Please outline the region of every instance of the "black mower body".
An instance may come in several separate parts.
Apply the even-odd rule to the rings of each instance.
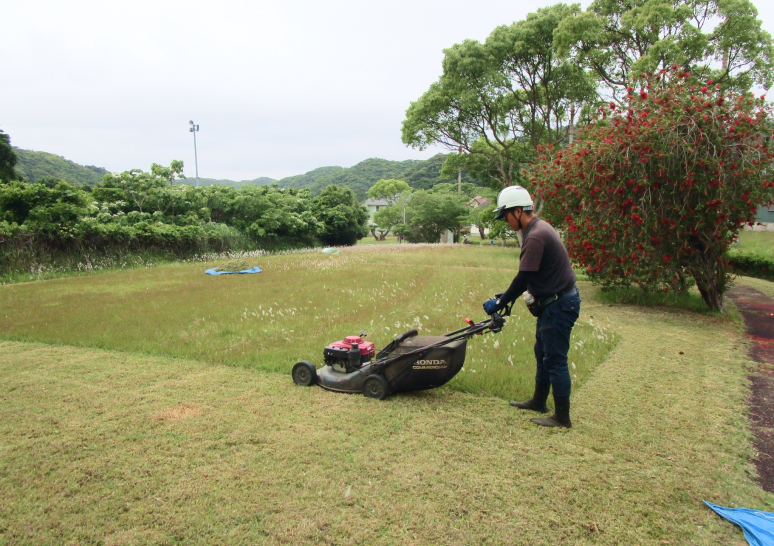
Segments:
[[[375,361],[366,363],[359,369],[349,373],[342,373],[327,365],[316,371],[318,385],[328,390],[351,393],[361,393],[367,376],[378,372],[386,379],[391,393],[424,390],[438,387],[448,382],[459,372],[464,364],[467,339],[461,339],[428,349],[418,354],[414,352],[425,347],[448,341],[444,336],[415,336],[407,338],[381,352]],[[389,357],[389,362],[383,362]]]
[[[347,393],[362,393],[367,397],[383,399],[392,393],[426,390],[442,386],[452,379],[463,367],[466,353],[467,340],[472,336],[489,332],[496,333],[502,330],[505,316],[511,314],[508,306],[505,315],[493,314],[488,319],[478,323],[466,319],[468,326],[441,336],[419,336],[416,330],[411,330],[400,335],[381,351],[373,357],[373,343],[365,344],[361,337],[350,336],[325,348],[324,355],[326,365],[319,369],[307,361],[298,362],[293,368],[292,376],[295,383],[302,386],[318,385],[328,390]]]

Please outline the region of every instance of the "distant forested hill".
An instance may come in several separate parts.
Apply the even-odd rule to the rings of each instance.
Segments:
[[[236,188],[240,188],[253,185],[261,185],[270,184],[277,181],[268,177],[261,177],[250,180],[235,181],[227,179],[221,179],[203,178],[199,177],[199,185],[204,186],[216,185],[223,186],[228,186]],[[179,180],[175,180],[175,184],[187,184],[194,185],[196,184],[196,180],[195,176],[191,177],[190,176],[185,179]]]
[[[397,179],[406,181],[410,186],[416,189],[428,189],[441,182],[455,182],[457,177],[442,177],[439,172],[446,158],[445,154],[438,154],[427,160],[415,160],[393,161],[376,158],[367,159],[349,168],[335,167],[322,167],[306,173],[281,179],[278,183],[280,187],[308,188],[313,195],[317,195],[330,184],[335,184],[352,189],[359,200],[364,200],[370,187],[380,179]],[[480,185],[464,172],[462,181]]]
[[[265,177],[239,181],[224,179],[200,178],[199,185],[218,185],[239,188],[252,185],[260,185],[276,183],[281,187],[308,188],[313,196],[319,195],[329,184],[334,184],[352,189],[359,201],[366,200],[368,190],[380,179],[397,179],[406,181],[413,189],[428,189],[441,182],[456,182],[456,176],[442,177],[439,172],[446,158],[445,154],[438,154],[426,160],[393,161],[376,158],[367,159],[349,168],[337,166],[320,167],[304,174],[296,175],[277,180]],[[72,183],[92,186],[102,181],[102,177],[107,171],[103,168],[91,166],[82,166],[51,153],[33,151],[14,148],[19,160],[15,168],[16,172],[29,182],[35,182],[47,177],[64,179]],[[174,182],[179,183],[196,184],[196,178],[189,175],[187,179]],[[462,181],[481,185],[464,173]]]
[[[13,169],[28,182],[36,182],[44,178],[50,177],[66,180],[74,184],[91,186],[102,181],[103,175],[108,172],[106,169],[93,166],[83,166],[57,155],[45,152],[35,151],[13,148],[18,157],[18,162]]]

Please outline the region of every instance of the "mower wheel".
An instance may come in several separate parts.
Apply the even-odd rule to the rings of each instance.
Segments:
[[[374,398],[380,400],[384,400],[389,394],[389,385],[386,379],[382,375],[374,374],[366,378],[363,385],[363,393],[365,397]]]
[[[300,386],[311,386],[317,383],[317,377],[316,368],[310,363],[306,361],[301,361],[294,365],[292,372],[292,376],[294,383]]]

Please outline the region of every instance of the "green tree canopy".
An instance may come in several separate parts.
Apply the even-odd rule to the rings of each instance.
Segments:
[[[9,223],[24,224],[30,229],[48,235],[65,236],[87,211],[90,195],[65,181],[59,181],[55,185],[31,184],[20,181],[14,181],[5,185],[0,192],[0,219]]]
[[[384,240],[385,235],[391,231],[396,226],[403,223],[404,208],[402,204],[395,205],[382,208],[374,214],[374,222],[379,229],[380,233],[380,240]]]
[[[559,4],[528,15],[526,20],[497,28],[483,44],[473,40],[467,40],[444,51],[443,74],[420,99],[410,105],[401,129],[404,144],[421,149],[436,143],[452,151],[472,156],[480,156],[487,167],[481,169],[499,187],[511,186],[518,178],[522,163],[531,161],[536,146],[542,142],[554,143],[563,140],[575,106],[594,100],[596,93],[594,80],[571,60],[557,54],[553,41],[553,32],[565,18],[576,16],[579,7]]]
[[[595,0],[583,14],[562,20],[555,33],[556,44],[562,52],[572,52],[581,64],[593,70],[618,99],[624,95],[633,78],[643,73],[653,73],[676,65],[683,70],[690,70],[702,81],[711,78],[723,86],[746,91],[756,82],[768,88],[772,85],[774,53],[771,36],[763,30],[755,8],[749,0]]]
[[[368,233],[367,224],[369,217],[366,208],[357,203],[352,190],[333,185],[329,185],[318,197],[314,198],[312,209],[316,218],[323,223],[319,236],[326,245],[353,245]]]
[[[391,204],[394,204],[399,195],[412,189],[405,181],[392,179],[383,179],[376,182],[368,191],[368,197],[372,199],[383,199],[387,201]]]
[[[468,218],[469,210],[466,204],[469,198],[448,193],[432,193],[422,190],[414,193],[407,208],[407,224],[411,227],[410,242],[438,242],[444,230],[457,231],[464,225]]]
[[[14,169],[18,159],[10,143],[10,139],[9,135],[0,130],[0,182],[6,182],[17,179],[17,176]]]

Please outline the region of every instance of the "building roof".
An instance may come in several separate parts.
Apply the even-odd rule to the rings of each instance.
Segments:
[[[476,196],[471,200],[469,204],[473,206],[474,208],[486,205],[489,203],[489,198],[484,197],[480,196]]]
[[[376,200],[369,198],[364,203],[365,206],[388,206],[392,204],[388,201],[384,199],[376,199]]]

